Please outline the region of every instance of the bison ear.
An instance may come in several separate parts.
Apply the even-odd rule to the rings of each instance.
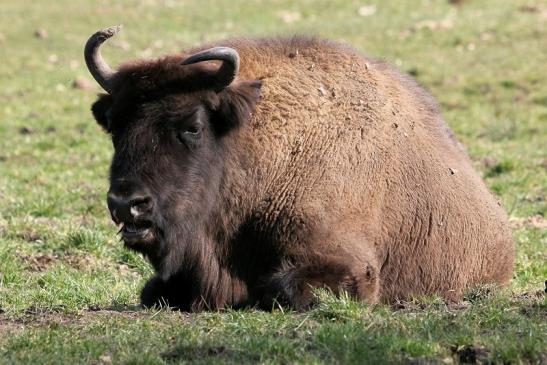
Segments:
[[[248,122],[252,115],[256,104],[260,97],[261,82],[257,80],[234,83],[221,91],[218,95],[218,103],[214,109],[214,117],[213,124],[215,129],[219,135],[223,135],[231,130],[240,126]]]
[[[102,94],[97,101],[93,104],[91,109],[94,116],[97,122],[105,131],[109,132],[110,128],[109,117],[108,117],[113,103],[113,99],[111,95]]]

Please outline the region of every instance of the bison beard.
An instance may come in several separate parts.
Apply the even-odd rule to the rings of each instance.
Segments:
[[[189,311],[256,305],[268,309],[277,303],[301,310],[314,304],[313,288],[325,288],[337,294],[344,292],[369,303],[387,302],[436,293],[448,300],[458,300],[466,289],[480,283],[506,284],[512,275],[514,248],[506,216],[472,167],[466,153],[442,119],[434,100],[413,81],[382,62],[366,58],[343,44],[310,38],[236,39],[159,59],[130,62],[113,71],[102,58],[98,47],[120,29],[115,27],[96,32],[86,44],[85,59],[92,75],[107,92],[91,107],[96,120],[111,136],[114,147],[107,202],[113,219],[119,226],[125,245],[147,257],[157,273],[143,288],[140,300],[144,306],[165,305]]]

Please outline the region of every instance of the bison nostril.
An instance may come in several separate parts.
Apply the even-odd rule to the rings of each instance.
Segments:
[[[137,219],[146,219],[146,216],[150,215],[153,207],[153,202],[152,198],[148,196],[138,195],[130,197],[126,197],[122,195],[118,195],[112,191],[107,194],[107,204],[111,214],[113,221],[117,224],[125,222],[131,222]]]
[[[149,213],[152,207],[152,199],[149,197],[138,197],[140,198],[135,198],[130,201],[130,211],[132,216],[136,217],[143,214],[148,213]]]

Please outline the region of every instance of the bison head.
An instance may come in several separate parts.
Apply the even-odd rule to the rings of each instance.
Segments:
[[[236,79],[239,71],[239,53],[232,48],[216,47],[186,57],[170,56],[162,59],[125,64],[116,71],[112,70],[101,57],[99,46],[118,31],[120,27],[111,27],[95,33],[88,41],[85,48],[85,59],[90,72],[107,93],[100,96],[91,109],[97,121],[111,136],[114,148],[110,172],[110,188],[107,195],[107,202],[113,221],[120,226],[121,236],[126,246],[146,255],[161,275],[170,275],[176,266],[195,251],[207,234],[205,224],[217,210],[224,171],[227,142],[248,121],[258,99],[261,85],[259,81],[240,81]],[[221,61],[220,67],[213,63],[203,61]]]

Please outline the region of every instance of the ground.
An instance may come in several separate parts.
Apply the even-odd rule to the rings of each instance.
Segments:
[[[0,23],[0,363],[133,364],[198,363],[371,363],[445,364],[458,363],[501,363],[530,364],[547,363],[547,307],[544,290],[547,273],[547,127],[547,3],[537,0],[490,1],[486,0],[350,1],[342,0],[266,1],[230,0],[214,1],[137,0],[113,1],[58,0],[54,2],[18,1],[2,2]],[[111,64],[133,57],[151,57],[227,36],[311,33],[348,42],[364,53],[384,58],[412,75],[438,99],[447,122],[467,148],[476,167],[509,214],[514,231],[517,254],[515,273],[509,288],[499,291],[488,287],[473,289],[458,305],[448,305],[437,298],[418,298],[411,302],[371,307],[319,291],[320,306],[303,314],[275,308],[270,312],[249,310],[191,314],[160,310],[143,310],[138,307],[138,292],[152,271],[146,261],[122,248],[106,209],[107,169],[113,146],[92,119],[89,108],[99,90],[86,71],[82,55],[85,39],[97,29],[121,23],[126,27],[103,51]]]

